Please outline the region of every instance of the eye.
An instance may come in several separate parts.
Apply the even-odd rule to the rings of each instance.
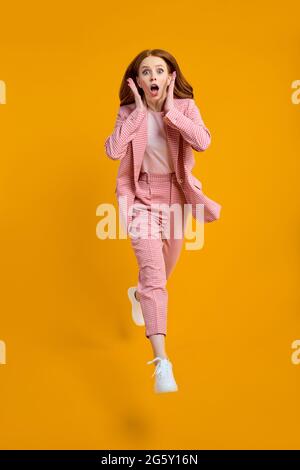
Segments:
[[[164,69],[161,68],[157,69],[160,70],[163,74],[164,70]],[[148,72],[148,70],[144,70],[142,74],[145,75],[146,72]]]

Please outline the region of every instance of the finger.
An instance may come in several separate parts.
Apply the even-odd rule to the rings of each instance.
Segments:
[[[171,90],[169,89],[173,90],[174,89],[175,81],[176,76],[175,78],[174,74],[173,72],[172,76],[168,89]]]
[[[175,83],[175,81],[174,76],[171,80],[169,87],[170,94],[171,92],[172,94],[174,89]]]

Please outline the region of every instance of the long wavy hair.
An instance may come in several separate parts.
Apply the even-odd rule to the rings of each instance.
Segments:
[[[175,69],[176,73],[176,76],[174,88],[174,98],[184,99],[185,98],[194,98],[192,86],[188,82],[183,75],[175,58],[167,51],[160,49],[146,49],[139,53],[132,61],[127,68],[121,83],[120,90],[119,89],[120,106],[130,104],[135,102],[134,95],[132,91],[128,85],[126,80],[131,77],[134,82],[144,102],[144,91],[137,85],[136,76],[138,77],[139,67],[144,58],[151,56],[161,57],[167,63],[168,73],[172,73]]]

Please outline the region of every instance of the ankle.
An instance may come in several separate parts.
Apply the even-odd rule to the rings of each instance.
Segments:
[[[155,356],[153,357],[158,357],[162,359],[169,359],[167,355],[165,354],[158,354]]]

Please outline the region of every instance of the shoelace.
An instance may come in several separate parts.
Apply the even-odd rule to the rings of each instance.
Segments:
[[[168,369],[170,366],[169,359],[157,357],[152,360],[147,362],[147,364],[151,364],[155,362],[155,361],[159,361],[152,376],[160,374],[164,371]]]

